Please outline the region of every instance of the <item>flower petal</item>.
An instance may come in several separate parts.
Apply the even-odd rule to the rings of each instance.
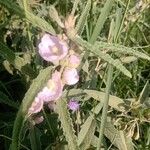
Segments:
[[[31,106],[29,109],[28,114],[32,114],[40,112],[43,107],[43,100],[42,100],[37,97],[36,97]]]

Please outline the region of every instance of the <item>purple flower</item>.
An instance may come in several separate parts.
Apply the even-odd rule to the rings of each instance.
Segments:
[[[77,83],[79,80],[79,76],[77,70],[74,68],[72,68],[66,67],[63,73],[63,79],[65,83],[65,84],[69,85],[73,85]]]
[[[70,100],[68,104],[69,109],[73,111],[74,112],[78,110],[80,105],[79,104],[76,100]]]
[[[59,99],[62,94],[63,89],[63,85],[61,80],[61,76],[60,72],[55,71],[52,76],[52,79],[49,80],[46,87],[44,87],[42,91],[38,93],[38,98],[42,99],[44,102],[48,102],[53,101]]]
[[[47,61],[49,61],[55,64],[56,63],[60,60],[64,58],[66,56],[68,52],[68,48],[67,43],[59,39],[58,37],[50,35],[51,34],[46,34],[42,37],[41,41],[38,46],[39,50],[39,53],[42,58]]]
[[[78,56],[74,54],[72,56],[71,54],[68,60],[68,66],[72,68],[77,68],[79,66],[80,62],[80,60],[79,56]]]
[[[32,104],[31,103],[31,107],[29,109],[28,114],[32,114],[40,112],[43,107],[43,100],[42,100],[37,97],[36,97]]]

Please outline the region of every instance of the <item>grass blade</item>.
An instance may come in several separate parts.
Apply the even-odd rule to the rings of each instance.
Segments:
[[[77,24],[75,30],[76,28],[76,30],[79,35],[82,34],[86,21],[87,17],[88,17],[91,6],[91,0],[88,0],[86,5],[83,10]]]
[[[113,74],[113,68],[110,64],[109,66],[108,71],[108,76],[106,86],[106,91],[104,101],[102,113],[102,117],[100,126],[99,135],[99,139],[97,145],[97,150],[100,150],[101,148],[102,141],[103,137],[103,135],[105,128],[107,117],[108,106],[109,100],[109,95],[111,87],[112,78]]]
[[[94,115],[90,115],[86,120],[84,124],[82,125],[81,130],[79,133],[78,138],[78,144],[80,148],[80,150],[84,150],[88,149],[91,143],[92,139],[94,135],[96,124],[96,123],[94,119]]]
[[[7,105],[16,109],[18,109],[19,105],[18,103],[13,101],[9,99],[7,95],[6,95],[2,92],[0,90],[0,103],[6,104]]]
[[[101,31],[106,20],[108,15],[110,12],[113,4],[113,0],[107,0],[104,6],[101,11],[101,13],[98,19],[92,35],[90,39],[90,43],[92,43],[93,44],[96,40],[98,36]]]

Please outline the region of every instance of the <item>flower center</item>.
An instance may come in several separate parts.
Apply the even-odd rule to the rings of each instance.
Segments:
[[[49,80],[47,84],[47,86],[50,91],[54,91],[54,90],[56,87],[56,85],[54,81],[53,80]]]
[[[58,54],[59,50],[56,46],[53,46],[52,49],[53,54]]]

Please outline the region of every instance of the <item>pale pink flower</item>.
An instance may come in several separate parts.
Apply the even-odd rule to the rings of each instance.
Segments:
[[[44,102],[48,102],[53,101],[59,99],[62,94],[63,89],[63,85],[61,80],[61,76],[60,72],[55,71],[52,76],[52,79],[49,80],[46,87],[44,87],[42,91],[38,93],[38,97],[44,101]]]
[[[68,104],[69,109],[73,111],[74,112],[78,110],[80,105],[79,104],[76,100],[72,99],[71,99]]]
[[[38,97],[37,96],[31,105],[31,107],[29,109],[28,114],[32,114],[40,112],[43,107],[43,100],[42,100]]]
[[[67,55],[68,51],[68,47],[66,42],[59,39],[58,37],[50,35],[51,34],[45,34],[41,39],[41,41],[38,46],[39,50],[39,53],[40,55],[44,60],[49,61],[55,64],[57,62],[62,59]]]
[[[79,56],[78,56],[74,54],[72,56],[71,54],[69,58],[68,59],[68,67],[75,68],[77,68],[78,67],[80,63],[80,59]]]
[[[69,85],[73,85],[77,83],[79,80],[79,76],[77,70],[75,68],[71,68],[67,67],[67,69],[66,67],[63,73],[63,79],[65,83],[65,84]]]

